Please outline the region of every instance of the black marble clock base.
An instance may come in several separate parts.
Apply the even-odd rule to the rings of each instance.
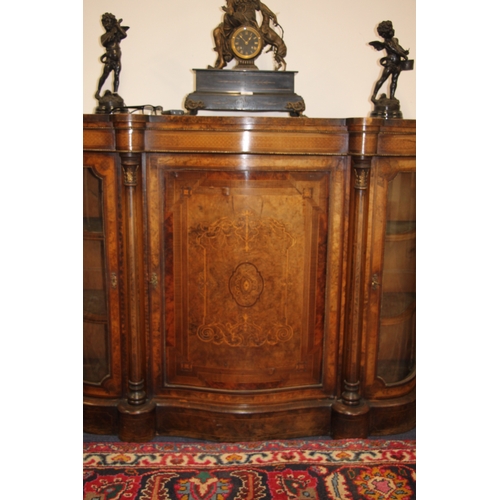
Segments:
[[[196,77],[196,91],[187,96],[184,105],[190,114],[196,115],[200,110],[217,111],[284,112],[288,113],[292,116],[301,116],[305,109],[305,103],[302,97],[294,93],[294,77],[297,72],[283,71],[237,70],[194,69]]]

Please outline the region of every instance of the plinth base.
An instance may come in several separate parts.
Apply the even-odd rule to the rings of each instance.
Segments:
[[[294,93],[294,77],[296,72],[277,71],[241,70],[235,71],[229,70],[195,69],[196,79],[196,91],[187,96],[184,105],[191,115],[195,115],[201,110],[218,111],[284,112],[288,113],[292,116],[300,116],[305,110],[305,103],[302,97]]]
[[[361,438],[366,438],[369,434],[369,415],[370,409],[366,402],[361,401],[359,405],[353,406],[349,406],[339,402],[334,403],[332,407],[332,430],[331,435],[333,439]]]
[[[155,415],[156,405],[151,402],[138,406],[133,406],[125,402],[121,402],[118,406],[119,420],[118,436],[122,441],[133,442],[149,442],[155,435],[156,422]]]
[[[374,111],[369,115],[372,117],[377,117],[387,119],[391,118],[395,118],[402,119],[403,117],[402,113],[400,110],[400,100],[393,98],[387,98],[385,94],[382,94],[378,100],[373,101],[375,105]]]

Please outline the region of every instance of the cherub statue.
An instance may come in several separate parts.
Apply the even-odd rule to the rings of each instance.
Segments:
[[[384,42],[376,41],[369,42],[377,51],[386,50],[387,56],[382,58],[380,62],[384,68],[380,79],[376,82],[373,94],[371,98],[372,102],[377,103],[377,94],[384,82],[391,76],[390,91],[390,99],[394,99],[398,78],[402,69],[412,69],[407,67],[402,63],[408,60],[409,50],[404,50],[399,44],[398,39],[394,37],[395,32],[391,21],[383,21],[378,25],[377,30],[378,34],[384,39]],[[384,99],[386,97],[383,93]]]
[[[214,66],[208,68],[217,69],[223,69],[234,57],[230,49],[230,39],[234,30],[240,26],[244,25],[251,26],[259,30],[262,35],[264,41],[264,45],[270,45],[269,50],[274,50],[275,61],[277,70],[281,68],[286,69],[285,57],[287,52],[286,46],[283,40],[270,26],[270,19],[275,26],[279,26],[276,14],[271,11],[264,3],[259,0],[226,0],[226,6],[221,7],[225,13],[222,23],[214,29],[213,34],[215,45],[214,49],[217,53],[217,59]],[[256,17],[257,10],[261,12],[263,19],[259,27]]]
[[[123,100],[118,96],[119,78],[121,70],[121,51],[120,44],[121,40],[127,37],[127,31],[130,27],[121,26],[122,19],[118,20],[112,13],[106,13],[102,15],[101,22],[106,31],[101,37],[101,44],[106,48],[106,52],[100,58],[101,62],[104,63],[103,71],[98,83],[98,87],[94,97],[99,100],[100,106],[105,108],[123,106]],[[113,93],[107,90],[102,98],[100,95],[101,89],[111,72],[114,72],[113,87]]]

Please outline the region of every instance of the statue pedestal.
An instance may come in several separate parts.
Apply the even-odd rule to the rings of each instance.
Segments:
[[[125,104],[123,98],[116,93],[112,93],[110,90],[106,90],[103,96],[98,97],[99,106],[95,110],[95,114],[109,114],[114,109],[119,109],[124,108]]]
[[[245,111],[260,112],[271,111],[286,112],[293,116],[300,116],[305,109],[304,99],[294,92],[294,77],[297,72],[281,71],[237,70],[194,69],[196,77],[196,87],[195,92],[188,95],[183,106],[194,116],[201,110],[218,111]]]
[[[370,115],[372,117],[378,117],[386,119],[392,118],[396,118],[400,119],[403,118],[402,112],[400,110],[400,100],[393,98],[394,99],[387,98],[385,94],[382,94],[380,98],[374,101],[375,106],[374,109]]]

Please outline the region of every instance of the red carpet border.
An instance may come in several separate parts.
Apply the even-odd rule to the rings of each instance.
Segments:
[[[84,443],[84,500],[305,500],[318,499],[351,500],[365,499],[376,500],[411,500],[416,498],[416,441],[350,440],[294,440],[231,444],[227,443],[179,443],[157,442],[142,444],[114,442],[104,443]]]

